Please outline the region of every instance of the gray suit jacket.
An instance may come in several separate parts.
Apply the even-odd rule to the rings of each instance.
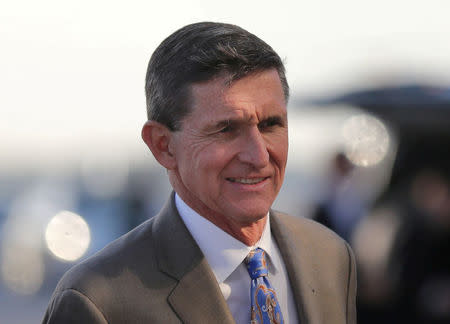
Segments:
[[[234,323],[218,284],[204,256],[182,221],[176,209],[173,195],[159,214],[110,244],[92,257],[75,266],[64,275],[55,290],[42,323],[62,323],[67,324],[114,323]],[[355,299],[356,287],[355,262],[353,254],[347,244],[332,232],[315,222],[302,218],[296,218],[271,210],[271,228],[284,260],[295,299],[299,319],[302,324],[315,324],[328,323],[333,324],[356,323]]]

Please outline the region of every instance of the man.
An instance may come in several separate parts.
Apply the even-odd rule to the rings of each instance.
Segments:
[[[287,115],[286,108],[289,91],[282,62],[272,48],[254,35],[236,26],[218,23],[199,23],[186,26],[172,34],[157,48],[150,61],[146,81],[148,120],[142,131],[142,137],[159,163],[165,168],[174,191],[166,205],[159,214],[109,245],[97,254],[71,269],[58,284],[44,319],[44,323],[251,323],[355,323],[355,268],[354,257],[346,243],[324,227],[306,219],[296,218],[269,210],[282,185],[288,150]]]

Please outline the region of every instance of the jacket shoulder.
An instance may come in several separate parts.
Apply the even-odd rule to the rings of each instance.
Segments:
[[[129,309],[147,309],[160,310],[161,316],[167,312],[166,299],[175,284],[175,280],[159,270],[156,254],[157,245],[154,240],[153,228],[155,220],[152,218],[114,241],[98,252],[70,269],[61,279],[54,292],[46,316],[52,316],[63,309],[66,309],[60,305],[72,304],[74,300],[82,302],[85,310],[94,309],[96,313],[103,314],[108,322],[112,318],[120,320],[126,314],[130,314]],[[67,307],[68,313],[63,314],[69,318],[73,317],[74,307]],[[140,316],[141,313],[137,312],[132,316]],[[83,315],[90,313],[84,310]]]
[[[279,245],[290,253],[292,257],[297,259],[296,262],[301,263],[307,263],[314,266],[315,276],[329,279],[338,276],[335,280],[343,285],[341,288],[345,291],[346,279],[354,266],[355,261],[353,253],[347,242],[331,230],[313,220],[308,219],[301,217],[295,217],[275,211],[273,224],[275,237]]]
[[[284,252],[285,260],[292,270],[293,285],[297,288],[298,299],[303,301],[306,315],[311,323],[323,323],[327,322],[340,323],[356,323],[356,310],[355,306],[356,294],[356,274],[355,257],[349,245],[339,236],[324,226],[312,220],[300,217],[295,217],[275,211],[271,215],[271,225],[273,224],[273,233],[278,244]]]
[[[341,245],[339,246],[346,245],[345,239],[344,240],[334,232],[328,228],[321,224],[313,220],[304,217],[294,216],[278,211],[272,210],[271,215],[275,217],[275,222],[281,226],[287,228],[295,234],[301,235],[303,238],[314,241],[324,241],[324,244]]]
[[[101,281],[101,278],[110,279],[118,278],[128,269],[133,269],[134,263],[142,257],[145,257],[150,267],[153,265],[151,261],[155,259],[154,257],[152,233],[153,219],[150,219],[129,232],[118,238],[90,257],[72,267],[64,275],[57,286],[57,290],[66,289],[87,290],[90,286],[91,280]]]

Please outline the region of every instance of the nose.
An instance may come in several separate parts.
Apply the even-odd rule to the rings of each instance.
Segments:
[[[239,160],[252,166],[258,169],[265,167],[269,161],[269,154],[266,141],[257,126],[256,126],[247,131],[247,136],[244,136],[240,142],[240,147]]]

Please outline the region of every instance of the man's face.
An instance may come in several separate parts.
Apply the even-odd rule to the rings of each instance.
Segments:
[[[286,104],[282,87],[277,71],[273,69],[252,74],[236,81],[229,85],[226,77],[220,77],[207,82],[194,84],[191,88],[192,104],[191,113],[183,119],[180,130],[173,133],[172,141],[170,145],[176,162],[176,167],[169,172],[171,182],[175,190],[188,205],[220,227],[232,224],[247,225],[265,216],[277,195],[283,182],[288,149],[288,133]]]

